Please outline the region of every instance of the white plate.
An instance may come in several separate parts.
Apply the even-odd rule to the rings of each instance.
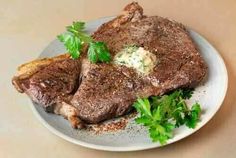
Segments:
[[[158,147],[161,145],[158,143],[154,143],[151,141],[145,128],[139,125],[137,125],[132,121],[130,121],[125,130],[120,131],[111,133],[105,133],[96,135],[92,132],[88,132],[79,130],[72,129],[68,122],[63,118],[53,114],[49,114],[45,112],[41,107],[35,104],[31,104],[33,110],[35,114],[44,125],[52,132],[62,138],[73,143],[83,146],[95,149],[111,151],[131,151],[148,149]],[[201,120],[195,129],[190,129],[183,126],[179,128],[175,129],[173,138],[169,140],[167,144],[175,142],[184,138],[193,133],[199,129],[207,123],[214,115],[220,107],[224,99],[227,90],[228,80],[227,71],[224,62],[219,54],[213,46],[206,40],[202,36],[190,29],[190,34],[193,39],[198,46],[203,57],[208,66],[208,76],[204,83],[198,86],[195,90],[193,97],[188,102],[189,104],[193,103],[197,101],[201,104],[204,112],[201,116]],[[61,53],[65,52],[63,44],[56,40],[52,41],[46,49],[41,53],[40,57],[49,57],[57,55]],[[86,28],[88,32],[93,32],[99,26],[103,23],[111,19],[111,17],[107,17],[109,18],[104,18],[90,22],[88,22]]]

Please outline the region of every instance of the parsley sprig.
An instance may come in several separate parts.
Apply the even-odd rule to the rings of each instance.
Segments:
[[[147,127],[151,138],[153,142],[159,141],[162,145],[165,144],[167,140],[173,137],[173,132],[174,128],[178,127],[185,124],[188,128],[195,128],[200,116],[201,111],[200,104],[196,103],[192,105],[191,109],[188,108],[184,99],[189,99],[192,95],[192,91],[177,90],[167,95],[158,96],[147,98],[142,98],[144,99],[139,98],[134,104],[135,109],[140,113],[139,117],[135,119],[136,123],[141,124]]]
[[[80,57],[81,52],[84,45],[88,45],[88,58],[92,63],[103,62],[108,62],[111,60],[111,56],[105,43],[103,42],[98,42],[93,40],[85,31],[85,23],[83,22],[77,21],[79,22],[72,22],[74,23],[70,26],[67,26],[66,28],[67,32],[57,36],[60,41],[63,42],[67,50],[70,54],[73,59],[76,59]]]

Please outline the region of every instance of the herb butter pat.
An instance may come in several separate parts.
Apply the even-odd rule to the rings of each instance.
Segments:
[[[136,70],[140,73],[146,75],[150,73],[154,68],[156,66],[157,60],[156,56],[150,52],[144,49],[143,47],[130,46],[125,48],[117,54],[114,58],[114,63],[118,65],[124,65],[128,67],[134,68]]]

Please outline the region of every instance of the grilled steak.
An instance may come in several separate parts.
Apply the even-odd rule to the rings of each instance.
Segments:
[[[78,61],[77,60],[69,59],[66,59],[62,60],[53,62],[41,69],[37,72],[28,78],[21,80],[16,81],[20,82],[20,86],[24,93],[28,94],[34,102],[38,103],[42,105],[47,109],[50,110],[50,107],[54,105],[55,103],[63,101],[69,102],[70,95],[73,91],[77,90],[76,88],[78,87],[76,83],[79,77],[80,70],[80,66]]]
[[[77,118],[77,109],[70,105],[70,101],[74,93],[77,89],[78,85],[80,70],[80,61],[71,59],[66,56],[54,57],[56,58],[38,60],[24,65],[20,68],[20,72],[22,72],[24,68],[27,71],[13,78],[13,83],[19,92],[23,93],[23,92],[27,94],[33,101],[43,106],[47,112],[50,112],[60,114],[71,121],[72,126],[76,127],[79,121]],[[34,67],[34,69],[31,68]]]
[[[172,90],[183,87],[194,87],[202,80],[206,73],[206,67],[200,54],[190,37],[188,32],[182,24],[161,17],[155,16],[149,17],[143,16],[142,8],[136,3],[132,3],[124,9],[124,14],[103,25],[93,34],[93,38],[98,41],[104,41],[113,55],[119,52],[126,45],[135,45],[144,48],[157,56],[158,62],[154,69],[150,74],[143,76],[138,75],[133,69],[122,66],[103,64],[95,65],[91,66],[87,73],[83,78],[82,82],[72,101],[73,105],[77,107],[78,111],[79,117],[87,122],[96,123],[114,117],[123,115],[130,110],[134,101],[139,97],[148,97],[154,95],[161,95]]]
[[[135,99],[136,98],[135,93],[139,86],[143,86],[137,78],[133,77],[137,75],[134,71],[128,68],[124,67],[117,67],[113,65],[103,64],[97,65],[92,65],[89,70],[87,74],[83,79],[81,84],[72,101],[72,104],[78,107],[79,117],[87,122],[92,123],[96,123],[106,119],[112,118],[123,115],[123,114],[128,112],[131,108],[131,106]]]
[[[203,79],[206,74],[207,69],[201,56],[195,45],[191,39],[187,30],[182,24],[157,16],[150,17],[143,15],[143,9],[137,3],[133,2],[125,7],[122,14],[109,22],[102,25],[92,36],[97,41],[101,41],[106,43],[113,57],[127,45],[134,45],[138,47],[142,47],[156,56],[157,62],[153,70],[148,75],[140,75],[135,69],[124,66],[117,65],[112,62],[109,64],[104,63],[92,64],[83,56],[87,52],[83,52],[80,60],[71,60],[68,55],[64,55],[52,58],[38,60],[25,64],[19,68],[19,73],[13,79],[13,83],[15,87],[19,92],[27,94],[32,100],[41,105],[49,112],[52,112],[63,116],[70,121],[73,128],[81,127],[79,118],[89,123],[97,123],[108,119],[126,114],[132,109],[132,105],[138,97],[148,97],[154,95],[161,95],[174,89],[186,87],[194,87]],[[86,47],[82,50],[86,51]]]

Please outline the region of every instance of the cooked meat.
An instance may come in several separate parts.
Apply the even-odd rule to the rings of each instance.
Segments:
[[[66,56],[61,56],[53,58],[37,60],[27,64],[21,66],[19,71],[20,75],[13,77],[13,83],[20,93],[24,93],[23,92],[27,94],[33,101],[43,106],[47,112],[52,112],[63,115],[65,117],[73,124],[71,125],[75,127],[77,126],[75,122],[80,122],[77,118],[77,109],[70,105],[70,101],[74,93],[77,89],[78,85],[80,70],[80,64],[79,60],[75,60],[71,59]]]
[[[78,118],[89,123],[97,123],[108,119],[126,114],[132,109],[132,105],[138,97],[147,97],[155,95],[161,95],[175,89],[185,87],[194,87],[203,79],[206,74],[207,69],[201,56],[195,45],[191,39],[187,30],[182,24],[157,16],[148,17],[143,15],[143,9],[135,1],[125,7],[122,14],[109,22],[102,25],[92,36],[97,41],[101,41],[106,43],[113,57],[127,45],[135,45],[149,51],[156,56],[157,63],[152,72],[146,75],[140,75],[134,69],[119,65],[102,63],[92,64],[84,58],[85,51],[80,60],[72,60],[67,55],[46,59],[38,60],[25,64],[19,68],[19,73],[13,79],[13,83],[17,90],[22,93],[26,93],[32,100],[41,105],[49,112],[53,112],[63,116],[68,119],[74,128],[81,127],[81,122]],[[86,47],[82,50],[86,51]]]
[[[27,79],[31,77],[31,76],[47,66],[53,62],[58,61],[60,61],[69,58],[69,55],[65,54],[50,58],[46,58],[34,60],[30,62],[20,65],[17,70],[18,70],[16,75],[14,76],[12,80],[13,84],[17,90],[21,93],[25,92],[24,91],[23,86],[22,88],[21,82],[25,79]]]
[[[106,64],[100,64],[98,65],[92,65],[86,76],[83,79],[81,84],[72,101],[72,105],[73,104],[78,107],[79,117],[87,122],[96,123],[106,119],[112,118],[123,115],[128,112],[131,108],[131,106],[135,99],[136,98],[135,93],[139,86],[143,85],[133,76],[136,76],[136,73],[130,69],[125,67],[117,67],[111,64],[110,65]]]
[[[59,102],[64,101],[68,102],[70,100],[71,94],[72,93],[78,88],[77,81],[79,77],[80,69],[80,65],[78,61],[79,60],[67,59],[62,59],[64,60],[54,61],[42,68],[41,68],[35,73],[28,77],[23,79],[19,79],[19,77],[15,77],[13,80],[13,84],[17,82],[18,87],[20,87],[21,91],[29,95],[34,102],[41,104],[47,109],[50,110],[50,107],[54,105],[55,103]]]
[[[154,69],[150,74],[143,76],[138,75],[133,69],[122,66],[118,66],[105,64],[93,65],[87,70],[87,74],[83,77],[82,82],[72,101],[73,105],[77,107],[79,117],[87,122],[96,123],[114,117],[123,115],[129,111],[132,107],[133,102],[139,97],[147,97],[155,95],[161,95],[169,91],[179,88],[196,86],[203,78],[206,74],[206,67],[200,54],[190,37],[188,32],[182,24],[161,17],[155,16],[149,17],[143,16],[142,9],[137,3],[130,3],[125,9],[123,15],[119,16],[113,20],[103,25],[93,34],[93,38],[98,41],[102,41],[106,43],[109,49],[112,53],[114,55],[123,49],[125,45],[135,45],[144,48],[157,56],[158,62]]]

